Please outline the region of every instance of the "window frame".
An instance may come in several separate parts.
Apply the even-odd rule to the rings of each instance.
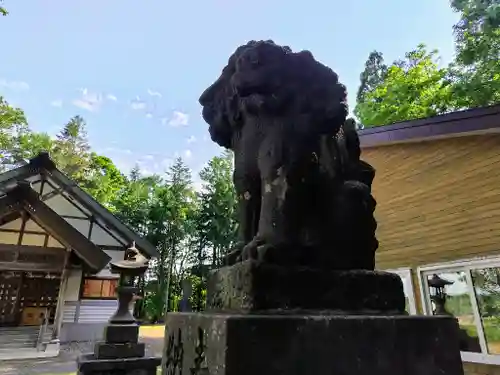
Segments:
[[[99,281],[103,282],[104,281],[116,280],[118,288],[119,278],[113,277],[105,277],[87,276],[83,276],[82,279],[80,290],[80,300],[117,300],[117,296],[111,297],[103,297],[102,294],[102,290],[103,284],[101,283],[101,296],[99,297],[88,297],[84,296],[85,287],[85,283],[87,280],[92,281]]]
[[[386,272],[397,274],[401,278],[405,292],[409,292],[407,296],[409,304],[409,315],[417,315],[417,310],[416,303],[415,292],[412,274],[412,269],[408,267],[402,267],[402,268],[383,270]],[[409,290],[406,290],[407,288],[403,279],[408,280],[407,286]]]
[[[479,257],[448,262],[437,263],[421,266],[417,268],[417,274],[423,313],[426,315],[432,315],[430,296],[428,289],[426,276],[433,273],[450,273],[462,271],[465,272],[466,282],[469,289],[469,296],[476,325],[478,337],[482,352],[480,353],[467,352],[461,351],[462,362],[477,363],[495,365],[500,365],[500,354],[488,354],[487,349],[487,345],[475,291],[472,280],[471,271],[475,269],[494,268],[500,268],[500,256],[489,256],[487,257]]]

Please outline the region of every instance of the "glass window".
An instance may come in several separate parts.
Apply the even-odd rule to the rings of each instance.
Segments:
[[[116,298],[116,288],[118,285],[118,279],[85,279],[82,294],[82,298],[110,299]]]
[[[459,266],[451,266],[443,265],[442,269],[422,270],[421,279],[424,286],[424,304],[427,314],[451,314],[457,318],[460,328],[460,343],[463,354],[475,361],[474,356],[487,356],[495,361],[500,358],[500,342],[500,260],[483,260],[468,263],[464,262]]]
[[[489,354],[500,354],[500,267],[493,267],[481,269],[472,270],[472,277],[476,298],[485,338],[487,349]]]
[[[457,318],[460,328],[461,351],[477,352],[481,352],[478,336],[477,327],[477,322],[474,315],[471,300],[471,291],[467,284],[466,276],[466,272],[462,271],[455,272],[435,273],[427,275],[427,286],[430,298],[432,313],[436,315],[449,314]],[[443,291],[441,296],[432,285],[442,285]],[[442,284],[435,284],[436,282]]]

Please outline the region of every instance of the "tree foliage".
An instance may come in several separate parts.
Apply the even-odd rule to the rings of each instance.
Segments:
[[[8,15],[8,11],[2,6],[3,2],[3,0],[0,0],[0,15],[2,16],[6,16]]]
[[[366,95],[374,91],[377,87],[383,83],[387,75],[388,67],[384,62],[384,58],[382,52],[374,51],[370,53],[366,62],[364,71],[360,75],[360,85],[358,89],[357,96],[357,102],[364,102],[366,99]]]
[[[236,241],[237,230],[235,217],[236,207],[236,197],[232,182],[233,156],[229,151],[221,156],[212,158],[206,167],[201,171],[200,176],[203,183],[203,191],[199,194],[200,206],[199,217],[200,233],[206,241],[206,245],[212,250],[211,258],[213,267],[221,266],[220,261],[227,252]]]
[[[377,56],[378,60],[374,70],[372,64],[367,64],[367,70],[361,75],[368,77],[362,83],[360,89],[362,94],[355,108],[355,114],[365,127],[382,125],[405,120],[433,116],[450,110],[451,87],[447,77],[447,70],[438,67],[437,51],[427,51],[425,45],[421,44],[414,50],[406,54],[404,60],[396,61],[386,69],[382,63],[381,55]],[[364,82],[374,82],[372,85]]]
[[[114,208],[111,203],[118,193],[125,188],[126,179],[122,172],[116,167],[110,158],[92,152],[90,155],[88,170],[85,176],[85,181],[83,187],[97,200],[105,205],[109,209],[113,210]]]
[[[455,60],[447,66],[441,67],[437,51],[428,51],[422,43],[414,50],[406,54],[404,59],[395,61],[389,66],[385,65],[382,53],[377,51],[370,53],[360,78],[355,114],[364,126],[378,126],[396,122],[437,115],[451,111],[490,105],[500,102],[500,3],[496,0],[451,0],[451,8],[460,14],[460,19],[453,29],[455,38],[456,56]]]
[[[0,171],[1,171],[9,166],[13,159],[13,151],[17,144],[17,139],[24,134],[28,130],[26,118],[24,112],[20,109],[12,106],[0,95],[0,155],[2,162],[0,165]]]
[[[456,94],[460,101],[459,105],[464,108],[490,105],[500,101],[500,3],[496,0],[451,0],[451,7],[461,15],[460,20],[454,27],[454,32],[456,44],[456,59],[451,68],[451,72],[456,82]]]

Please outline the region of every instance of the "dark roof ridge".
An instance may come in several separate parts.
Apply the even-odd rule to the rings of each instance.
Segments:
[[[36,191],[32,189],[28,181],[19,181],[15,187],[11,188],[1,200],[5,200],[4,206],[8,205],[11,209],[14,202],[18,210],[21,209],[25,211],[37,221],[39,221],[39,225],[49,232],[51,235],[65,243],[84,261],[93,272],[97,272],[103,269],[107,265],[111,258],[101,249],[87,238],[81,233],[62,218],[48,206],[39,199],[39,195]],[[7,211],[2,212],[7,214]]]
[[[430,117],[395,123],[393,124],[367,128],[358,131],[362,146],[373,146],[383,143],[389,143],[397,141],[403,141],[418,138],[424,138],[434,136],[441,136],[500,128],[500,103],[492,106],[473,108]]]
[[[135,241],[138,248],[142,250],[150,257],[159,257],[158,250],[148,241],[137,234],[104,206],[98,202],[61,171],[57,168],[54,162],[50,157],[49,153],[44,151],[39,153],[38,155],[29,160],[27,164],[6,172],[0,175],[0,185],[9,181],[17,180],[17,182],[30,176],[45,171],[58,182],[65,186],[65,191],[73,195],[75,199],[88,208],[101,216],[105,224],[112,227],[123,235],[131,243]]]

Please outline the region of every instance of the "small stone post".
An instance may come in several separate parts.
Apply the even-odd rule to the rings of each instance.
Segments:
[[[183,312],[187,312],[191,311],[191,305],[190,300],[192,293],[192,284],[190,279],[188,278],[182,280],[181,284],[182,290],[182,298],[180,302],[180,311]]]

